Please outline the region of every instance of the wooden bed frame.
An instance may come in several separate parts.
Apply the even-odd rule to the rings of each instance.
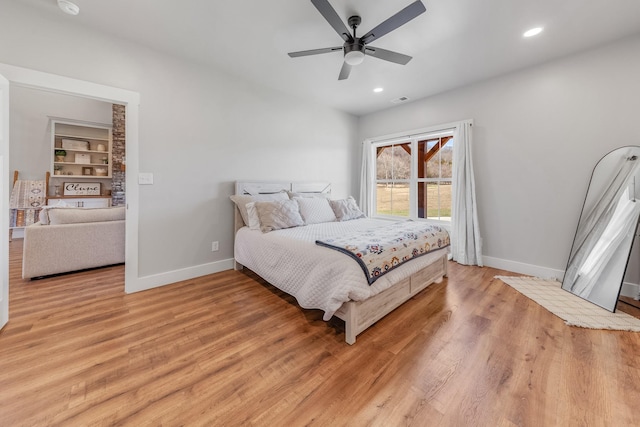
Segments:
[[[433,263],[376,295],[363,301],[346,301],[333,315],[345,321],[345,341],[351,345],[355,343],[356,336],[424,289],[432,283],[440,283],[448,272],[448,253],[444,252]],[[325,182],[319,183],[271,182],[245,182],[237,181],[235,194],[261,194],[274,193],[284,190],[300,193],[321,193],[330,194],[330,184]],[[234,224],[234,234],[245,225],[237,207],[235,207]],[[234,260],[235,270],[242,270],[243,266]]]

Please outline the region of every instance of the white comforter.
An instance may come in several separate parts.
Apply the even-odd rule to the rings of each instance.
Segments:
[[[430,264],[443,255],[441,250],[416,258],[387,273],[369,285],[361,268],[356,261],[343,253],[314,244],[316,240],[338,236],[368,228],[375,224],[389,224],[384,220],[361,219],[343,222],[331,222],[304,226],[264,233],[244,227],[237,231],[234,250],[236,261],[250,269],[274,286],[295,297],[301,307],[311,309],[320,309],[324,311],[323,319],[328,321],[343,303],[350,300],[360,301],[368,298],[386,289]]]

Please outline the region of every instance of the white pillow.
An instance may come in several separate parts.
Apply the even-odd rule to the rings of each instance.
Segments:
[[[365,215],[359,208],[355,200],[351,195],[347,199],[335,200],[330,200],[329,203],[333,210],[338,221],[344,221],[361,218],[365,217]]]
[[[299,207],[295,200],[285,200],[264,202],[255,202],[255,208],[258,214],[261,231],[265,233],[271,231],[285,228],[289,228],[304,225],[304,222],[299,212]]]
[[[257,211],[255,207],[255,202],[250,202],[245,205],[247,210],[248,216],[248,225],[251,230],[260,230],[260,224],[258,215]]]
[[[269,194],[247,195],[234,195],[230,196],[231,199],[237,206],[243,219],[245,225],[249,225],[248,215],[246,207],[246,203],[261,201],[284,200],[290,200],[286,192],[282,191],[283,192]]]
[[[337,220],[333,210],[330,205],[328,199],[315,197],[301,198],[297,197],[293,199],[298,203],[301,216],[306,224],[312,224],[328,222],[334,222]]]

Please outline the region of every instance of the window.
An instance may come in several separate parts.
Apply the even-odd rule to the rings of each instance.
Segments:
[[[375,155],[374,170],[375,181],[373,202],[375,215],[411,218],[421,218],[445,221],[451,221],[453,150],[453,129],[391,141],[381,142],[372,144],[373,155]]]
[[[411,143],[396,144],[376,146],[376,214],[381,215],[385,215],[409,217],[410,213],[411,156]]]

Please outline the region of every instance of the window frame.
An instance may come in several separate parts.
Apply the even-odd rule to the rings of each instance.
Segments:
[[[369,147],[368,154],[371,168],[367,183],[370,213],[371,218],[394,220],[408,219],[439,224],[449,229],[454,219],[445,220],[430,218],[418,218],[418,187],[419,183],[447,180],[446,178],[418,178],[418,157],[413,153],[418,153],[418,142],[445,136],[454,135],[457,127],[462,121],[448,124],[440,125],[408,132],[365,140]],[[409,179],[390,179],[378,180],[376,174],[377,148],[382,146],[399,145],[409,143],[411,148],[411,170]],[[409,213],[408,217],[393,215],[377,214],[377,185],[381,182],[409,182]],[[453,175],[450,179],[452,187],[452,195],[455,184]]]
[[[438,139],[440,143],[443,137],[451,137],[438,151],[438,156],[442,156],[442,149],[449,141],[453,139],[455,130],[453,128],[448,130],[431,132],[426,134],[418,135],[415,139],[416,143],[415,152],[418,153],[418,144],[421,142],[426,142],[430,140]],[[416,176],[416,193],[418,193],[418,184],[434,182],[439,184],[444,181],[448,181],[451,182],[451,192],[453,196],[453,170],[451,178],[442,177],[441,174],[442,170],[441,169],[438,178],[421,178],[417,176],[418,170],[418,156],[412,156],[412,160],[415,164]],[[434,221],[440,223],[449,224],[453,221],[451,216],[449,220],[442,220],[440,214],[438,219],[432,218],[422,218],[418,217],[418,198],[419,194],[416,194],[415,199],[415,206],[416,218],[411,219],[416,219]],[[438,194],[438,201],[440,204],[440,194]],[[451,202],[451,210],[453,207],[453,199]],[[425,176],[426,174],[426,169],[427,165],[425,165]],[[425,211],[428,209],[425,205]],[[439,207],[439,214],[440,212],[440,205]]]
[[[389,141],[389,140],[372,143],[370,153],[372,157],[372,163],[373,167],[372,176],[371,194],[370,195],[372,203],[372,217],[376,218],[391,219],[408,219],[414,217],[413,199],[415,198],[415,194],[413,178],[415,174],[414,156],[411,154],[410,174],[409,179],[388,179],[378,180],[376,176],[376,155],[378,147],[386,146],[399,145],[409,143],[412,151],[414,150],[413,142],[409,139],[405,138],[400,138],[398,139]],[[403,183],[405,182],[409,184],[409,214],[407,217],[395,215],[383,215],[377,214],[377,197],[376,190],[378,182],[387,183]]]

